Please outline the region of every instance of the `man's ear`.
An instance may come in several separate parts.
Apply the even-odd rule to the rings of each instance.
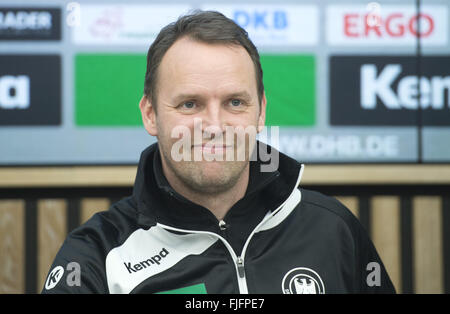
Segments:
[[[260,112],[258,120],[258,133],[259,133],[263,130],[265,125],[266,111],[266,106],[267,102],[265,94],[265,92],[264,91],[261,100],[260,108]]]
[[[157,136],[156,117],[155,109],[152,104],[150,100],[144,95],[141,99],[139,105],[139,106],[141,113],[144,126],[148,133],[153,136]]]

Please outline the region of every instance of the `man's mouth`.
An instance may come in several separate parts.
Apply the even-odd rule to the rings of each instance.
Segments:
[[[223,154],[228,150],[233,148],[233,146],[229,145],[218,144],[208,143],[202,143],[204,144],[200,144],[194,145],[191,147],[194,149],[200,149],[202,153],[211,154]]]

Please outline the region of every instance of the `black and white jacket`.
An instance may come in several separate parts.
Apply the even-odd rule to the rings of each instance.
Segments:
[[[338,200],[299,187],[304,166],[291,158],[280,153],[278,170],[273,172],[259,172],[260,161],[250,161],[250,181],[244,198],[237,202],[220,222],[208,209],[188,201],[172,189],[163,175],[157,144],[153,144],[142,153],[132,196],[113,204],[108,211],[97,213],[88,221],[70,233],[58,253],[51,268],[42,293],[275,293],[395,293],[394,287],[369,237],[357,219]]]

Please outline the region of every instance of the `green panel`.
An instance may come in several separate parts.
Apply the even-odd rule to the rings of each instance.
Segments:
[[[146,55],[104,54],[78,54],[75,60],[75,118],[77,126],[142,126],[141,118],[138,104],[143,92],[143,88],[146,65]],[[261,61],[264,73],[264,81],[266,94],[268,101],[266,119],[266,125],[287,126],[311,126],[315,124],[315,61],[314,56],[306,55],[261,55]]]
[[[177,289],[165,291],[157,293],[158,294],[207,294],[206,288],[204,283],[202,283],[200,284],[194,285]]]
[[[313,126],[315,123],[315,106],[316,102],[315,91],[315,58],[311,55],[263,55],[261,57],[261,63],[264,73],[263,77],[267,100],[266,119],[266,125],[271,126]]]
[[[143,94],[143,90],[146,67],[146,55],[98,54],[78,54],[75,60],[75,115],[76,125],[81,126],[142,126],[142,122],[139,107],[139,101]]]

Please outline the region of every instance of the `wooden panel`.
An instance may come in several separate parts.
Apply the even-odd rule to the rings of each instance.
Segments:
[[[67,204],[65,200],[55,199],[38,200],[38,259],[38,284],[37,291],[40,292],[44,286],[45,278],[56,255],[67,235]]]
[[[450,165],[307,165],[303,177],[302,184],[306,185],[325,184],[335,184],[339,185],[356,184],[450,184]],[[105,187],[116,186],[132,186],[135,178],[137,166],[110,166],[88,167],[77,166],[79,167],[8,167],[0,168],[0,187],[66,187],[89,186],[101,186]]]
[[[25,263],[24,222],[25,202],[21,200],[0,200],[0,288],[0,294],[7,293],[25,293]]]
[[[336,196],[335,198],[337,199],[344,205],[357,217],[359,217],[359,202],[358,197],[354,196]]]
[[[329,184],[343,185],[360,184],[450,184],[450,165],[415,165],[306,165],[302,181],[302,185]]]
[[[443,263],[442,224],[442,206],[440,197],[423,196],[413,197],[413,242],[414,286],[415,293],[443,293]]]
[[[97,167],[24,167],[25,168],[16,167],[0,168],[0,187],[67,187],[90,186],[100,186],[104,187],[117,186],[133,186],[137,168],[134,166],[99,166]]]
[[[103,198],[84,198],[81,202],[81,223],[85,222],[90,218],[97,212],[106,210],[110,207],[110,203],[109,199]]]
[[[401,282],[401,245],[400,222],[400,201],[399,197],[393,196],[376,196],[371,199],[371,215],[370,219],[371,223],[371,237],[374,244],[398,293],[401,293],[402,289]]]

